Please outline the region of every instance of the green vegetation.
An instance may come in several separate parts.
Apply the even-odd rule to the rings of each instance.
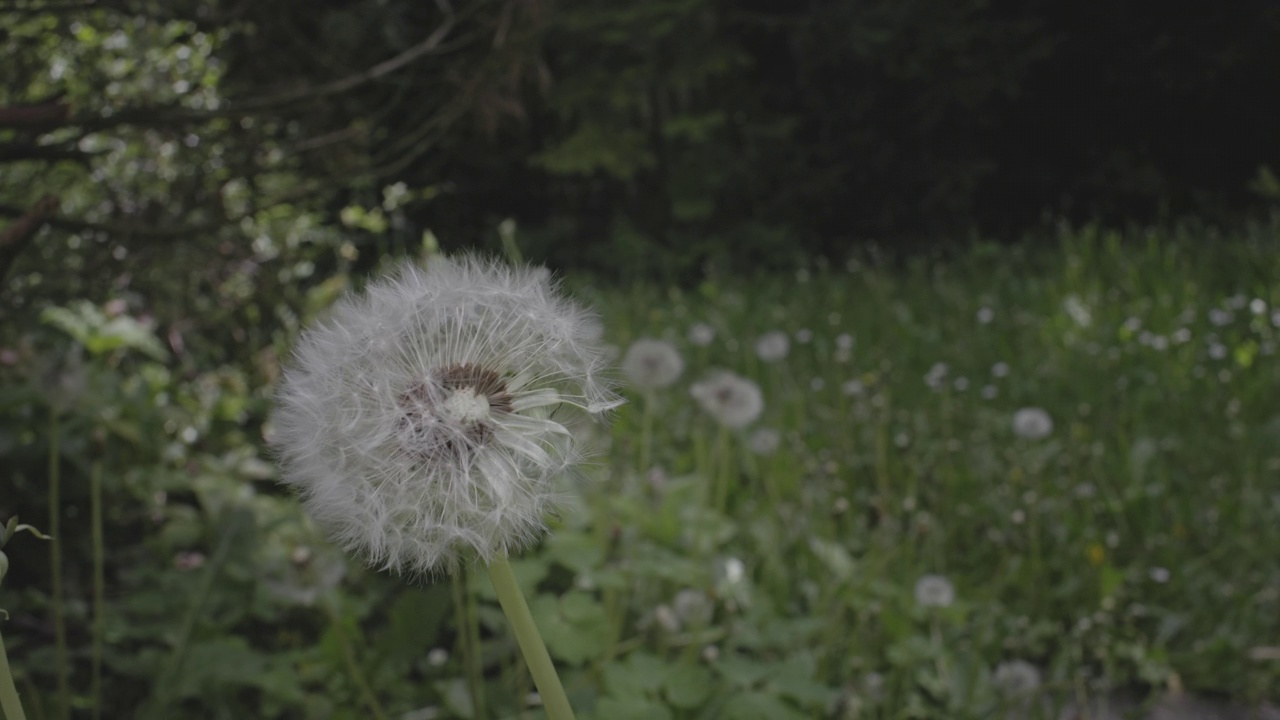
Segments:
[[[691,291],[640,283],[620,289],[573,275],[570,288],[602,311],[606,338],[623,352],[641,336],[668,340],[684,359],[684,373],[669,387],[631,390],[584,481],[565,486],[568,505],[541,546],[511,563],[580,718],[978,718],[1108,693],[1176,686],[1251,702],[1280,700],[1280,667],[1272,658],[1280,631],[1280,417],[1276,413],[1280,332],[1280,227],[1260,224],[1223,238],[1211,228],[1187,226],[1123,237],[1094,228],[1062,229],[1053,248],[975,246],[959,254],[894,264],[869,252],[793,274],[709,278]],[[0,347],[0,445],[5,457],[0,512],[59,535],[62,602],[55,605],[50,543],[20,532],[4,548],[10,567],[0,591],[7,654],[29,718],[88,717],[538,717],[524,708],[531,683],[487,579],[477,571],[414,586],[357,566],[328,547],[277,484],[266,446],[272,383],[300,324],[356,278],[337,275],[246,298],[234,274],[190,300],[214,311],[224,334],[185,340],[181,314],[127,291],[51,309],[6,328]],[[716,367],[731,370],[761,386],[764,412],[746,427],[725,431],[688,393]],[[786,355],[770,363],[757,354],[757,338],[776,329],[788,337]],[[281,277],[296,261],[263,250],[253,273]],[[65,623],[69,696],[57,692],[63,667],[53,628]],[[1028,425],[1014,431],[1018,409],[1044,409],[1053,427]],[[1028,695],[1011,690],[1029,666],[1041,681]],[[58,503],[49,507],[50,467],[60,476]],[[95,594],[95,557],[103,557],[101,592]]]

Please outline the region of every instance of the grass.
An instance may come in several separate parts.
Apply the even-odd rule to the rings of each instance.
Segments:
[[[666,339],[684,359],[684,373],[666,389],[622,388],[630,399],[608,431],[592,426],[601,451],[543,543],[510,564],[582,720],[1055,717],[1061,703],[1180,687],[1248,704],[1279,699],[1280,571],[1280,369],[1280,235],[1272,225],[1224,239],[1191,226],[1124,238],[1090,228],[1062,232],[1059,242],[1038,248],[977,246],[953,256],[891,263],[866,252],[847,264],[744,278],[716,277],[689,291],[643,284],[615,289],[574,281],[575,293],[601,310],[607,340],[622,354],[638,338]],[[532,685],[484,572],[415,586],[356,567],[320,541],[293,498],[275,485],[255,428],[245,429],[245,410],[268,405],[271,389],[250,371],[222,365],[184,379],[156,364],[93,360],[93,386],[65,427],[63,504],[86,507],[86,439],[104,417],[139,431],[111,436],[122,459],[102,477],[106,550],[102,668],[103,716],[201,717],[361,717],[373,706],[396,718],[538,718]],[[18,684],[32,720],[56,717],[59,664],[40,628],[51,613],[39,544],[23,540],[5,548],[16,561],[1,598],[15,621],[4,628]],[[81,710],[92,704],[89,529],[64,508],[72,705]],[[762,388],[764,412],[746,428],[724,429],[691,398],[689,387],[719,369],[734,371]],[[43,467],[48,454],[27,420],[42,411],[34,378],[2,415],[27,469]],[[37,517],[45,487],[38,468],[14,473],[17,502]],[[1013,414],[1031,406],[1048,412],[1054,428],[1038,440],[1015,434]],[[917,582],[938,575],[954,589],[954,601],[934,606],[916,599]],[[773,330],[790,338],[786,357],[769,363],[756,355],[756,339]],[[705,323],[715,330],[709,344],[691,342],[690,329]]]
[[[1026,660],[1042,671],[1045,695],[1068,697],[1132,688],[1182,687],[1254,701],[1280,696],[1277,664],[1249,659],[1280,636],[1280,425],[1276,347],[1280,337],[1280,246],[1271,238],[1225,244],[1176,237],[1132,243],[1087,229],[1046,250],[980,248],[950,261],[917,260],[893,272],[864,261],[787,276],[707,283],[692,293],[641,287],[598,297],[613,341],[621,348],[640,336],[670,340],[689,364],[680,382],[656,396],[652,467],[638,467],[641,408],[622,412],[607,457],[610,473],[592,523],[609,522],[621,539],[593,572],[620,571],[627,607],[621,642],[641,657],[708,668],[717,690],[698,710],[725,717],[783,717],[774,700],[800,717],[853,708],[874,717],[985,717],[1003,702],[991,675],[1001,663]],[[719,432],[688,396],[687,386],[714,368],[729,368],[761,384],[767,409],[751,429],[730,434],[731,495],[723,514],[699,501],[700,486],[725,469],[713,458]],[[698,654],[676,646],[677,623],[659,623],[682,589],[703,593],[714,609]],[[958,598],[950,608],[921,608],[911,594],[918,577],[940,573],[954,584]],[[1041,407],[1054,419],[1054,432],[1038,441],[1015,436],[1011,416],[1022,407]],[[792,335],[786,359],[770,364],[755,356],[754,339],[772,329]],[[750,431],[762,427],[779,430],[783,443],[767,457],[750,452]],[[687,330],[698,321],[717,328],[711,346],[692,346]],[[722,568],[732,558],[747,570],[730,584]],[[661,690],[643,696],[672,706]]]

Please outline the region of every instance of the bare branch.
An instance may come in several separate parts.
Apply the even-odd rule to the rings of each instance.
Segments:
[[[51,101],[37,104],[5,106],[0,107],[0,127],[32,129],[50,129],[65,125],[70,115],[71,108],[69,104],[58,101]]]
[[[0,234],[0,278],[5,277],[13,261],[29,241],[58,209],[59,201],[56,197],[47,194],[24,212],[20,211],[18,219]]]

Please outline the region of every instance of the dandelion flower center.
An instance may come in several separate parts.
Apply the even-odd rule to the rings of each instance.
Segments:
[[[467,449],[483,445],[492,435],[494,430],[491,420],[495,413],[509,413],[513,411],[513,396],[498,372],[473,364],[459,364],[445,367],[416,382],[402,395],[400,404],[404,414],[401,424],[405,449],[415,456],[430,458],[446,452],[452,455],[463,454]]]

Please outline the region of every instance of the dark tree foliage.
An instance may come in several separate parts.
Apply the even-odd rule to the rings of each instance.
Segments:
[[[133,246],[160,239],[214,237],[240,245],[243,220],[270,207],[334,224],[343,208],[385,206],[384,189],[402,182],[407,189],[384,223],[345,222],[381,251],[416,241],[428,228],[450,245],[496,243],[495,224],[515,217],[530,253],[561,265],[689,270],[711,259],[749,266],[772,263],[802,252],[842,253],[852,242],[963,237],[970,229],[1013,237],[1049,214],[1127,222],[1202,212],[1224,216],[1249,209],[1248,180],[1280,157],[1280,139],[1269,121],[1274,68],[1280,66],[1280,8],[1260,0],[1182,11],[1129,0],[1103,5],[992,0],[817,0],[799,3],[723,0],[424,2],[358,0],[324,2],[203,0],[46,3],[4,2],[0,180],[7,184],[0,212],[18,222],[46,194],[65,199],[51,223],[64,232],[101,232]],[[163,150],[178,169],[163,188],[145,187],[147,165]],[[65,184],[97,174],[105,179],[97,196],[66,203]],[[113,162],[122,152],[134,155],[141,171],[127,188]],[[187,46],[206,49],[201,78],[186,78],[194,59],[167,55]]]

